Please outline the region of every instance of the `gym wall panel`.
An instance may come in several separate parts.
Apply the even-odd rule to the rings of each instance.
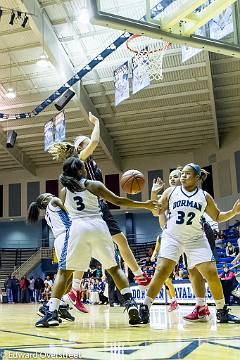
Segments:
[[[119,196],[120,195],[119,178],[119,174],[113,174],[109,175],[106,175],[105,178],[105,183],[106,187],[114,193]],[[119,209],[120,207],[110,203],[108,203],[110,209]]]
[[[29,207],[30,203],[36,200],[40,193],[40,182],[38,181],[36,182],[28,182],[27,185],[27,207]]]
[[[49,193],[50,193],[58,197],[59,195],[58,184],[58,180],[46,180],[46,192]]]
[[[15,184],[9,184],[9,216],[21,216],[21,183],[17,183]]]
[[[219,182],[219,190],[220,194],[219,194],[221,197],[226,196],[228,196],[232,194],[232,185],[230,167],[230,160],[224,160],[217,163],[217,170]]]
[[[148,187],[149,199],[150,199],[152,186],[153,182],[153,179],[157,179],[155,178],[160,177],[162,180],[163,178],[163,170],[152,170],[148,171]],[[160,195],[162,192],[161,190]]]
[[[240,151],[236,151],[234,154],[235,162],[236,175],[237,181],[237,191],[240,192]]]
[[[0,217],[3,217],[3,185],[0,185]]]

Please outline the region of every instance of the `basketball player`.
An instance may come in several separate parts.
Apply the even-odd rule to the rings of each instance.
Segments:
[[[169,307],[168,310],[170,313],[178,308],[178,304],[176,300],[175,290],[172,281],[173,277],[173,273],[171,273],[167,280],[165,282],[166,289],[171,302]],[[160,249],[161,238],[160,235],[158,235],[156,241],[155,248],[151,258],[151,260],[153,263],[158,256]]]
[[[41,209],[45,210],[45,218],[48,225],[51,228],[56,242],[62,243],[65,239],[68,239],[71,225],[71,221],[67,212],[62,203],[60,199],[56,197],[49,193],[44,193],[39,195],[35,202],[32,202],[28,209],[27,223],[34,223],[38,221],[39,216],[39,212]],[[60,317],[69,321],[73,321],[76,319],[68,312],[69,306],[61,302],[58,311]],[[45,316],[45,311],[38,314],[41,316]],[[56,324],[55,318],[50,325]],[[65,288],[65,284],[63,284],[64,290]]]
[[[129,316],[129,324],[133,325],[140,323],[140,319],[137,306],[135,302],[132,298],[131,291],[127,279],[122,271],[116,263],[113,243],[106,224],[101,216],[101,211],[99,206],[98,197],[101,197],[117,205],[127,206],[135,208],[143,208],[152,211],[156,210],[153,201],[139,202],[117,196],[110,191],[100,182],[87,180],[84,163],[75,157],[70,157],[64,163],[63,168],[63,172],[60,178],[62,185],[66,187],[66,195],[65,204],[68,209],[72,221],[68,236],[59,240],[55,244],[56,253],[59,260],[59,268],[52,292],[52,297],[49,302],[49,310],[43,318],[36,323],[36,327],[46,327],[59,325],[57,312],[61,298],[64,292],[64,286],[74,270],[84,272],[88,269],[91,257],[97,259],[102,265],[109,272],[120,291],[124,300],[124,304]]]
[[[54,144],[49,151],[53,156],[54,159],[61,160],[77,154],[80,160],[85,161],[85,165],[88,179],[103,181],[103,179],[101,171],[93,160],[91,156],[98,144],[100,135],[99,120],[89,112],[89,120],[95,125],[90,138],[84,136],[80,136],[76,139],[75,144],[65,143]],[[146,273],[143,272],[137,263],[125,236],[121,231],[116,221],[109,210],[107,203],[103,200],[100,200],[100,204],[103,218],[107,225],[114,241],[118,246],[121,256],[135,276],[135,280],[140,287],[145,287],[149,284],[150,280]],[[72,289],[64,299],[69,299],[78,310],[82,311],[83,304],[81,304],[80,286],[83,273],[79,272],[74,272],[73,277],[73,284]],[[61,198],[64,204],[64,192]]]
[[[189,314],[184,316],[185,321],[198,322],[205,322],[210,320],[210,311],[206,302],[206,294],[205,281],[201,274],[195,266],[194,268],[190,269],[188,267],[189,276],[196,299],[196,305],[193,311]],[[180,180],[182,167],[179,167],[171,172],[169,176],[169,185],[174,187],[177,186],[181,186],[181,182]],[[164,184],[160,178],[154,179],[151,194],[151,199],[153,200],[157,199],[158,194],[163,188]],[[165,214],[160,214],[159,219],[160,226],[163,230],[166,223],[166,218]],[[172,294],[172,297],[175,297],[175,292],[174,287],[170,285],[171,290]],[[170,280],[172,276],[170,273]],[[175,304],[172,305],[175,307]]]
[[[143,323],[149,323],[149,310],[156,296],[159,292],[163,284],[171,272],[178,261],[181,254],[186,253],[188,260],[188,266],[190,269],[195,267],[207,281],[211,292],[215,301],[217,310],[217,322],[222,323],[240,323],[240,319],[236,315],[229,314],[229,310],[225,304],[222,287],[218,277],[216,265],[214,261],[212,252],[201,225],[201,217],[205,211],[214,221],[221,222],[227,221],[240,213],[240,200],[237,200],[232,209],[227,212],[220,212],[211,196],[198,187],[199,180],[204,180],[206,177],[206,172],[198,165],[191,163],[183,168],[181,175],[181,186],[166,189],[160,199],[161,213],[169,209],[169,215],[162,236],[162,244],[160,252],[160,258],[153,278],[150,283],[144,303],[140,305],[140,312]]]

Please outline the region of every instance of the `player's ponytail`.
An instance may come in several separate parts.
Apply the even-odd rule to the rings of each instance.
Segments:
[[[38,220],[40,213],[40,209],[44,210],[47,206],[47,204],[42,201],[47,197],[45,196],[52,195],[47,193],[43,193],[45,194],[40,194],[35,201],[31,203],[28,209],[27,219],[27,223],[36,223]]]
[[[63,167],[63,171],[59,178],[60,181],[63,186],[67,188],[70,192],[74,192],[81,191],[82,187],[80,186],[79,181],[81,178],[79,175],[79,170],[83,170],[84,166],[84,164],[79,158],[73,157],[71,157],[64,161]]]
[[[36,201],[31,203],[28,209],[27,219],[27,223],[36,223],[38,220],[40,212],[39,209],[37,202]]]
[[[63,186],[64,187],[65,187],[71,192],[77,192],[82,190],[82,189],[78,181],[74,178],[73,177],[62,174],[61,174],[59,178],[60,181]]]
[[[208,172],[204,169],[201,168],[201,172],[200,179],[201,181],[205,181],[207,177],[209,174],[209,172]]]
[[[53,160],[62,161],[72,156],[77,155],[75,152],[75,149],[73,144],[66,142],[60,142],[62,143],[57,143],[52,145],[49,149],[48,151],[52,156]]]

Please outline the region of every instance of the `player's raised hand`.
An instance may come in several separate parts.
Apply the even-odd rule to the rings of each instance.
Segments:
[[[99,122],[99,119],[90,112],[89,113],[89,120],[94,126],[98,120]]]
[[[240,214],[240,199],[238,199],[233,206],[233,208],[232,209],[235,215]]]
[[[158,178],[153,180],[153,183],[151,191],[157,193],[159,192],[164,188],[165,184],[161,178],[159,176]]]

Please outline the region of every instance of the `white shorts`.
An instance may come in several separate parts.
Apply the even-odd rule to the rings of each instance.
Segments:
[[[95,216],[97,217],[87,217],[75,219],[72,220],[72,225],[66,233],[59,235],[55,240],[54,244],[57,258],[59,259],[59,269],[83,271],[87,271],[92,257],[99,261],[106,270],[117,265],[115,258],[115,254],[113,241],[105,221],[101,217]]]
[[[178,263],[180,257],[184,252],[187,257],[188,267],[190,269],[201,263],[212,261],[215,261],[213,254],[208,241],[204,235],[203,237],[193,241],[183,242],[185,241],[180,241],[175,238],[163,235],[161,239],[161,245],[160,250],[159,257],[166,258],[174,261]]]

